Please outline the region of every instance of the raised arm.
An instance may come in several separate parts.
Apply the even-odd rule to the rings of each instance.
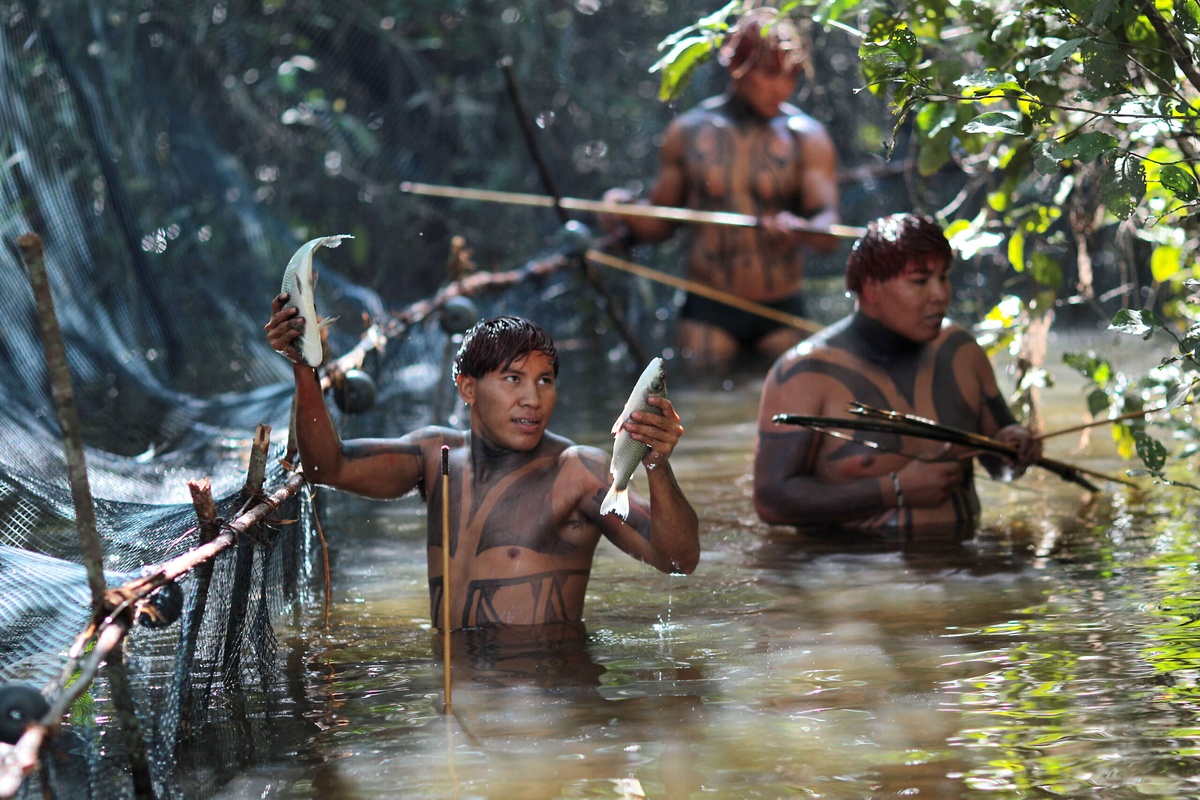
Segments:
[[[288,296],[282,293],[272,302],[272,316],[265,328],[270,345],[292,361],[296,386],[295,407],[296,436],[301,462],[309,481],[370,497],[383,499],[402,496],[417,486],[423,474],[423,458],[419,440],[427,437],[418,432],[400,439],[363,439],[341,442],[325,402],[316,371],[302,362],[293,345],[294,340],[302,334],[304,321],[296,317],[299,309],[282,307]]]
[[[594,482],[593,490],[583,493],[583,512],[597,524],[605,536],[625,552],[665,573],[690,574],[698,564],[700,552],[697,515],[680,488],[668,461],[683,431],[679,417],[670,401],[664,398],[650,397],[649,402],[663,410],[662,416],[636,411],[625,427],[634,439],[650,445],[651,449],[644,459],[649,493],[648,501],[630,488],[630,514],[625,521],[615,514],[600,515],[599,511],[601,500],[611,480],[608,474],[608,458],[595,448],[581,448],[581,457]]]

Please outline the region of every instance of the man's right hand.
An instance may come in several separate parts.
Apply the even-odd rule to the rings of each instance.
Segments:
[[[272,348],[297,365],[305,363],[293,342],[303,334],[306,322],[302,317],[298,317],[299,309],[295,307],[283,308],[289,297],[287,293],[281,293],[272,301],[272,315],[265,328],[267,339]]]
[[[961,460],[955,459],[943,461],[924,461],[914,460],[897,473],[903,498],[903,505],[915,507],[936,507],[945,503],[965,479],[965,469]],[[935,456],[945,456],[951,447],[947,444],[944,448],[939,448],[940,452],[935,451]]]

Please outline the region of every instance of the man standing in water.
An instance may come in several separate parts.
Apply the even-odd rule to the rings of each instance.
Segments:
[[[1000,393],[988,356],[965,329],[943,321],[951,300],[950,273],[954,258],[941,228],[932,219],[901,213],[871,223],[849,257],[845,286],[856,298],[856,312],[779,357],[766,379],[761,399],[754,469],[754,499],[758,514],[765,522],[793,525],[845,524],[866,528],[901,528],[935,525],[967,526],[977,520],[979,510],[970,457],[947,446],[888,434],[857,434],[853,442],[771,422],[776,413],[848,417],[850,402],[913,414],[1019,446],[1015,466],[992,456],[979,458],[990,473],[1022,472],[1041,455],[1041,443],[1016,422]],[[878,450],[860,443],[865,439],[880,445]]]
[[[432,619],[442,629],[442,514],[441,447],[449,446],[450,484],[450,629],[492,625],[527,625],[580,621],[595,547],[603,535],[627,553],[667,573],[691,573],[699,559],[698,518],[678,486],[668,460],[683,430],[671,402],[664,398],[650,399],[663,414],[636,413],[625,427],[632,437],[651,447],[643,462],[647,470],[650,502],[632,493],[629,520],[598,510],[610,483],[607,456],[596,448],[580,446],[545,430],[556,402],[557,351],[549,335],[534,323],[509,316],[481,322],[468,332],[454,361],[454,377],[460,396],[470,409],[469,432],[431,425],[395,439],[339,440],[314,371],[303,363],[293,344],[304,326],[280,294],[272,304],[273,315],[266,327],[268,342],[293,362],[296,387],[296,424],[300,460],[309,481],[373,498],[398,498],[418,488],[427,504],[428,556]]]
[[[721,291],[802,317],[803,247],[830,253],[837,245],[835,237],[815,232],[837,222],[836,156],[832,142],[822,125],[788,103],[807,57],[807,45],[793,23],[785,17],[775,21],[773,10],[764,9],[743,16],[720,48],[719,59],[732,78],[729,91],[678,117],[668,126],[660,153],[660,172],[647,198],[650,204],[753,215],[762,221],[758,228],[694,224],[687,259],[687,278]],[[799,330],[692,293],[683,305],[679,342],[682,355],[692,366],[722,369],[743,349],[774,358],[803,338]],[[605,215],[600,221],[609,232],[626,232],[631,241],[656,242],[670,237],[679,223],[657,218]],[[608,201],[631,202],[634,196],[625,189],[611,189],[604,195]]]

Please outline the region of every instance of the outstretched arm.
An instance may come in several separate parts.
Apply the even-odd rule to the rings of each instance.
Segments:
[[[282,293],[272,302],[272,317],[265,327],[269,344],[292,362],[296,386],[295,411],[297,444],[307,479],[313,482],[376,498],[388,498],[402,496],[417,486],[422,474],[422,452],[414,434],[400,439],[365,439],[341,442],[325,402],[316,371],[304,363],[295,349],[294,342],[303,332],[304,321],[298,317],[296,308],[282,308],[288,297]]]
[[[649,490],[649,501],[630,489],[630,515],[626,521],[614,514],[599,515],[600,502],[611,480],[608,474],[608,463],[601,452],[593,450],[587,467],[598,480],[595,493],[587,496],[583,510],[599,527],[605,536],[624,551],[666,573],[690,574],[698,564],[700,552],[697,515],[680,488],[668,460],[684,430],[670,400],[652,396],[648,401],[663,410],[662,415],[636,411],[625,427],[634,439],[651,447],[644,460]]]

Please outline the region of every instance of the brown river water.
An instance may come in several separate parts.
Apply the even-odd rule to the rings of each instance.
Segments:
[[[221,797],[420,798],[1128,798],[1200,796],[1200,748],[1197,560],[1196,495],[1153,485],[1142,493],[1112,484],[1095,497],[1040,470],[1009,486],[982,479],[983,524],[972,538],[919,534],[902,540],[807,534],[759,523],[751,510],[749,473],[760,379],[748,377],[714,389],[678,388],[671,393],[688,429],[672,460],[680,482],[701,517],[702,561],[692,577],[663,576],[603,542],[595,562],[583,627],[524,635],[454,634],[452,715],[443,715],[441,639],[430,631],[422,509],[413,498],[383,505],[332,499],[325,526],[333,558],[330,622],[315,608],[279,632],[288,666],[289,698],[218,770],[210,752],[183,755],[183,775]],[[1119,475],[1132,465],[1119,460],[1106,427],[1082,443],[1079,434],[1050,440],[1046,454]],[[1045,396],[1049,429],[1082,420],[1083,381],[1052,363],[1058,382]],[[1135,372],[1150,359],[1128,339],[1099,335],[1089,341],[1056,341],[1055,350],[1097,348]],[[605,447],[607,425],[596,412],[585,428],[551,425],[580,441]]]

